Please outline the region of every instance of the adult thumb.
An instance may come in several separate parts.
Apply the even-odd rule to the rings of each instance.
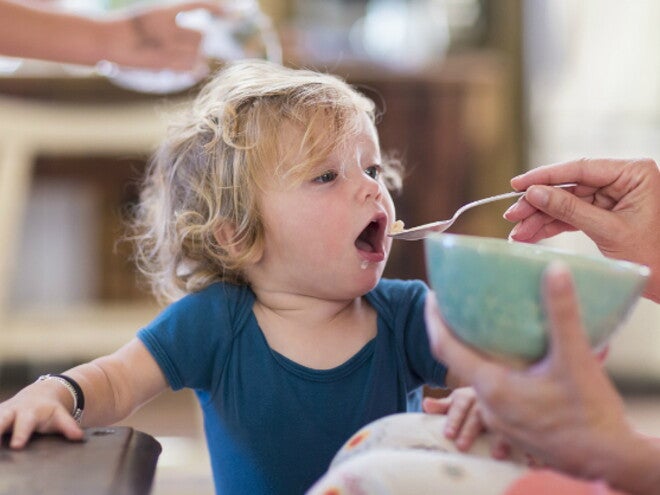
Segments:
[[[562,262],[552,262],[543,274],[542,291],[549,333],[550,347],[550,354],[554,362],[565,369],[580,365],[585,356],[591,356],[590,346],[581,320],[580,309],[572,277],[568,269]]]

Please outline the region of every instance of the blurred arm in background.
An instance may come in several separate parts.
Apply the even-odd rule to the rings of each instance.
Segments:
[[[120,11],[97,18],[78,15],[35,1],[0,0],[0,54],[15,57],[41,59],[59,62],[92,66],[103,59],[124,66],[156,69],[165,68],[182,71],[191,70],[203,61],[199,47],[202,37],[199,32],[177,26],[176,15],[180,12],[203,8],[219,15],[223,13],[217,2],[207,1],[184,2],[160,6],[152,5]]]

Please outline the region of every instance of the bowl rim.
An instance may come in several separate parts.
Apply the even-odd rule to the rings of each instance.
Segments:
[[[513,255],[513,258],[528,260],[535,263],[541,262],[547,265],[554,260],[547,258],[553,255],[561,256],[560,262],[564,259],[573,259],[587,262],[590,269],[601,269],[605,271],[621,271],[632,272],[645,279],[650,277],[651,271],[648,266],[634,262],[607,257],[601,254],[591,254],[578,252],[546,245],[520,242],[506,239],[483,236],[446,233],[432,233],[425,240],[425,244],[430,243],[438,244],[444,247],[459,247],[476,250],[480,252],[505,253],[502,249],[506,245],[506,253]]]

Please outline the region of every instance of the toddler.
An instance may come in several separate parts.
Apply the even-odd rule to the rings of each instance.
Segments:
[[[132,226],[139,267],[157,297],[170,305],[126,345],[114,353],[68,370],[64,375],[46,375],[0,406],[0,433],[12,430],[11,448],[22,448],[33,432],[59,432],[74,440],[84,435],[71,411],[83,426],[114,424],[166,389],[193,388],[201,406],[217,493],[224,495],[267,493],[289,495],[303,493],[323,474],[342,444],[364,425],[387,415],[407,411],[407,396],[424,384],[451,386],[446,367],[430,355],[422,310],[428,289],[421,281],[381,280],[392,242],[386,235],[396,216],[389,190],[401,186],[400,167],[382,156],[374,123],[375,111],[373,102],[336,77],[306,70],[293,70],[263,61],[243,61],[226,66],[203,89],[192,106],[172,126],[150,163]]]

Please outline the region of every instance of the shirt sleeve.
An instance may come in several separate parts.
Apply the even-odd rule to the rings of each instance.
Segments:
[[[231,343],[232,332],[230,302],[225,289],[216,285],[185,297],[169,306],[148,325],[139,331],[137,337],[142,341],[159,365],[172,389],[176,390],[186,387],[194,389],[209,390],[218,379],[216,375],[222,371]]]
[[[431,354],[424,318],[425,299],[429,289],[424,282],[417,280],[413,281],[393,280],[383,279],[372,293],[372,299],[385,323],[395,335],[397,357],[406,374],[406,388],[409,393],[424,384],[441,387],[445,386],[447,369],[444,364],[437,361]]]
[[[403,317],[406,323],[403,336],[404,340],[404,346],[409,367],[418,378],[417,386],[424,384],[441,387],[446,387],[447,367],[432,356],[428,338],[424,316],[425,302],[429,289],[422,281],[413,281],[407,287],[405,300],[407,304],[401,305],[401,309],[405,310]]]

